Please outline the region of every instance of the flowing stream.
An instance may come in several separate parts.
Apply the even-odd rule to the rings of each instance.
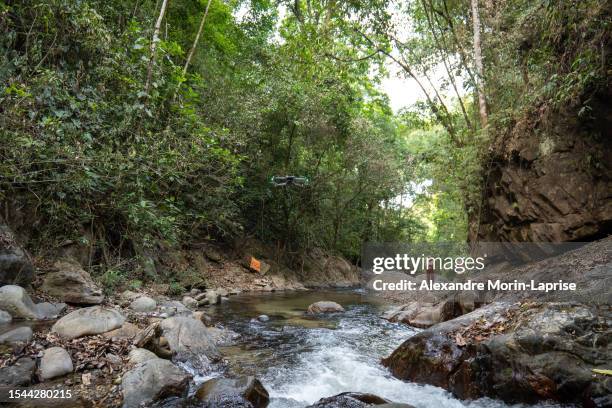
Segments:
[[[302,408],[319,400],[346,391],[367,392],[398,402],[410,403],[418,408],[467,407],[481,408],[509,407],[502,402],[489,399],[465,402],[456,399],[449,393],[440,388],[404,382],[393,377],[380,363],[381,358],[388,355],[406,339],[415,334],[418,330],[405,325],[387,322],[378,316],[387,307],[378,300],[356,291],[311,291],[236,296],[211,310],[213,318],[226,327],[241,334],[235,345],[221,348],[228,362],[225,375],[253,375],[260,379],[270,394],[271,399],[270,408]],[[347,312],[314,317],[304,315],[308,305],[319,300],[333,300],[344,306]],[[269,316],[270,320],[266,322],[257,321],[256,317],[263,314]]]

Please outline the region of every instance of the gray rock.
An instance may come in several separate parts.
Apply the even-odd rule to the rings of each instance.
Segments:
[[[63,317],[54,324],[51,331],[66,339],[71,339],[83,336],[104,333],[113,330],[122,326],[126,319],[116,310],[99,306],[85,308],[76,310]]]
[[[39,303],[35,305],[38,314],[40,319],[44,320],[53,319],[57,318],[66,308],[68,306],[64,303],[56,303],[42,302],[44,303]]]
[[[319,301],[310,305],[307,310],[307,314],[331,313],[338,312],[343,312],[346,310],[342,306],[335,302],[331,301]]]
[[[130,363],[134,364],[138,364],[150,360],[160,358],[156,354],[146,349],[142,348],[135,348],[130,351],[128,356]]]
[[[314,404],[307,407],[308,408],[367,408],[371,407],[382,408],[415,408],[411,405],[407,404],[394,403],[385,399],[372,394],[351,392],[346,392],[330,397],[321,399]]]
[[[267,391],[258,379],[249,376],[235,379],[223,378],[215,378],[207,381],[202,384],[195,394],[195,398],[208,408],[219,407],[240,407],[265,408],[269,402],[269,395]]]
[[[193,312],[187,308],[179,301],[168,301],[161,304],[159,310],[160,308],[160,313],[164,314],[164,312],[167,316],[182,315],[189,315]]]
[[[189,309],[196,309],[198,306],[198,301],[196,300],[192,297],[188,296],[184,296],[182,300],[183,305]]]
[[[157,306],[157,304],[155,300],[147,296],[141,296],[131,302],[130,308],[136,312],[144,313],[151,312],[155,310]]]
[[[67,303],[82,304],[98,304],[102,302],[104,298],[102,291],[93,281],[89,273],[83,270],[79,263],[73,260],[60,260],[55,263],[54,267],[57,271],[48,273],[44,279],[41,289],[47,293]]]
[[[268,322],[270,320],[269,316],[268,316],[264,314],[263,314],[257,317],[257,319],[258,321],[263,322]]]
[[[127,304],[131,302],[140,297],[141,296],[137,293],[129,290],[124,290],[119,296],[119,298],[123,304]]]
[[[22,287],[14,285],[7,285],[0,288],[0,309],[8,312],[14,318],[28,319],[37,320],[39,317],[36,307],[27,293]]]
[[[207,329],[201,321],[188,317],[172,317],[162,321],[160,324],[162,335],[167,341],[174,359],[180,361],[189,361],[194,367],[206,369],[210,367],[210,362],[220,359],[220,355],[211,336],[208,333]]]
[[[426,328],[441,322],[449,320],[459,316],[463,314],[463,310],[459,302],[452,300],[443,300],[436,304],[418,301],[414,301],[387,312],[382,317],[392,322],[402,322],[418,328]]]
[[[12,232],[0,217],[0,285],[12,284],[26,286],[30,284],[35,272],[33,267],[26,253],[17,243]]]
[[[176,366],[169,361],[157,358],[142,362],[138,364],[132,369],[124,374],[122,381],[123,395],[123,408],[135,408],[139,407],[143,404],[147,406],[154,402],[163,398],[174,396],[186,396],[191,375]]]
[[[12,316],[7,312],[3,310],[0,310],[0,324],[6,324],[11,322],[12,320]]]
[[[70,356],[66,350],[61,347],[52,347],[45,350],[42,357],[40,367],[40,375],[43,380],[49,379],[65,375],[73,371],[73,364]]]
[[[28,386],[32,384],[34,375],[36,368],[36,364],[35,360],[27,357],[22,357],[10,366],[0,368],[0,385],[7,386]]]
[[[207,289],[204,293],[200,301],[200,305],[214,305],[218,304],[221,300],[221,295],[215,290]]]
[[[33,332],[31,328],[27,326],[19,327],[15,329],[11,330],[0,335],[0,344],[3,343],[13,344],[16,343],[26,343],[30,342],[33,336]]]

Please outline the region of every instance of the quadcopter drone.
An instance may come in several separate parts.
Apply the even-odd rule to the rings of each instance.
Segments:
[[[276,187],[297,186],[302,187],[308,185],[309,181],[308,177],[290,176],[272,176],[270,180],[271,184]]]

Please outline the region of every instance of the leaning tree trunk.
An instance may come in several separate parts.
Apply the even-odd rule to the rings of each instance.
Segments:
[[[154,30],[153,36],[150,48],[150,57],[147,70],[147,74],[145,86],[145,93],[148,93],[151,83],[153,66],[155,58],[156,53],[157,45],[159,41],[159,34],[161,26],[167,7],[169,0],[163,0],[161,7],[160,13],[157,20],[155,25]]]
[[[473,23],[473,36],[474,58],[476,67],[477,79],[477,84],[476,84],[478,96],[480,119],[482,128],[486,128],[488,121],[488,116],[484,86],[484,72],[482,58],[481,37],[480,39],[481,26],[479,12],[478,0],[471,0],[472,15]]]
[[[189,65],[192,59],[199,41],[209,9],[212,0],[208,0],[203,16],[200,23],[198,31],[195,38],[192,46],[190,50],[183,69],[183,75],[185,75],[187,71]]]

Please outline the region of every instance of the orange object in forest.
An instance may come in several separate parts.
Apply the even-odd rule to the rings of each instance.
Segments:
[[[261,266],[260,261],[256,259],[253,257],[251,257],[250,264],[250,268],[258,272],[260,272]]]

